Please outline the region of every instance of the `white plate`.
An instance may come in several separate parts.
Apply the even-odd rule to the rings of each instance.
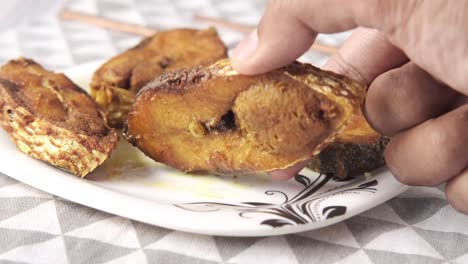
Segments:
[[[86,206],[150,224],[173,229],[204,234],[238,236],[262,236],[292,233],[314,229],[337,223],[382,203],[404,191],[406,187],[398,183],[386,169],[375,171],[368,177],[347,181],[338,181],[327,176],[304,170],[294,179],[287,182],[272,181],[266,177],[241,177],[193,176],[184,174],[150,160],[123,140],[110,159],[85,179],[78,178],[25,155],[18,150],[3,131],[0,131],[0,171],[20,181],[42,190]],[[93,72],[101,63],[97,62],[76,67],[66,71],[67,75],[82,87],[87,87]]]

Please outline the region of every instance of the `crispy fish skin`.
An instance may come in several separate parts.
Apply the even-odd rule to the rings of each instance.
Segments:
[[[246,174],[266,172],[286,168],[297,162],[310,158],[336,139],[337,134],[346,127],[349,120],[358,112],[365,93],[365,87],[346,77],[319,69],[307,64],[296,63],[272,72],[255,76],[240,75],[233,70],[229,60],[225,59],[206,67],[201,67],[164,74],[147,85],[140,91],[129,115],[124,132],[126,138],[150,157],[157,161],[186,172],[199,172],[219,174]]]
[[[332,174],[337,177],[343,179],[353,177],[366,172],[369,172],[382,166],[385,164],[383,154],[385,147],[389,140],[389,137],[382,137],[371,143],[334,142],[320,152],[317,156],[313,157],[307,167],[315,171],[325,174]]]
[[[365,172],[369,172],[382,166],[385,164],[383,153],[387,144],[390,140],[388,137],[382,136],[372,129],[365,119],[361,110],[352,117],[347,126],[337,136],[335,140],[325,148],[317,155],[312,157],[311,162],[306,166],[316,172],[331,174],[339,178],[344,179],[356,176]]]
[[[314,156],[307,166],[310,169],[317,172],[325,174],[332,174],[338,178],[345,179],[357,176],[367,172],[370,172],[384,165],[385,161],[383,155],[386,146],[390,139],[387,137],[382,136],[368,143],[358,143],[346,141],[338,141],[334,142],[322,150],[318,155]]]
[[[159,75],[166,71],[192,67],[212,62],[227,56],[227,50],[217,33],[213,28],[205,30],[180,29],[156,33],[155,35],[145,39],[136,46],[114,57],[100,67],[94,74],[91,86],[91,94],[106,115],[108,123],[111,127],[121,128],[134,101],[135,95],[140,88]]]
[[[107,126],[103,115],[92,98],[65,76],[48,71],[32,60],[21,58],[9,62],[0,69],[0,124],[12,140],[21,151],[34,158],[41,160],[81,177],[85,176],[106,160],[117,145],[119,139],[116,131]]]

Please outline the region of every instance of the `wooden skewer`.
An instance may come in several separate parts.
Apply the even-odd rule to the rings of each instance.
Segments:
[[[60,13],[60,17],[64,19],[70,20],[74,20],[78,21],[95,26],[112,30],[129,33],[144,36],[150,36],[156,33],[158,30],[149,28],[139,25],[129,23],[117,21],[112,19],[104,18],[93,15],[74,11],[62,10]]]
[[[150,36],[156,33],[157,30],[139,25],[118,21],[112,19],[104,18],[89,14],[74,11],[62,10],[60,13],[60,17],[64,19],[78,21],[95,26],[108,29],[144,36]],[[233,30],[243,33],[250,33],[253,29],[252,27],[231,22],[225,21],[221,19],[210,17],[195,15],[195,20],[208,23]],[[311,49],[317,51],[328,54],[334,54],[338,49],[334,47],[316,43],[311,46]]]
[[[203,16],[199,15],[197,15],[194,17],[196,21],[210,23],[236,31],[244,33],[250,33],[255,28],[248,26],[239,24],[212,17]],[[310,49],[313,50],[328,54],[332,54],[338,51],[338,48],[330,46],[317,43],[314,43],[311,47]]]
[[[251,33],[254,28],[249,26],[236,23],[223,20],[218,18],[199,15],[195,15],[194,18],[196,21],[214,24],[215,25],[219,25],[219,26],[246,34]]]

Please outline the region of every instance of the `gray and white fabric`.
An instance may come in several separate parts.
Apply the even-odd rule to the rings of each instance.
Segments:
[[[214,237],[185,233],[148,225],[88,208],[45,193],[0,174],[0,263],[269,263],[468,263],[468,216],[457,213],[447,204],[442,187],[436,188],[413,188],[388,202],[348,220],[322,229],[287,236],[248,238]],[[0,63],[19,56],[31,57],[50,69],[60,70],[86,62],[105,59],[137,43],[141,37],[100,29],[76,22],[59,20],[52,12],[39,16],[28,17],[15,27],[0,33]],[[152,0],[75,0],[65,3],[65,8],[139,24],[144,24],[159,29],[168,29],[176,27],[206,27],[207,25],[192,22],[192,17],[194,13],[220,17],[236,22],[253,25],[258,21],[265,4],[262,0],[225,1],[217,0]],[[221,30],[222,39],[231,47],[243,36],[238,33],[227,30]],[[319,37],[322,42],[332,45],[339,45],[348,34],[344,33]],[[319,53],[310,53],[304,59],[321,66],[328,57]]]

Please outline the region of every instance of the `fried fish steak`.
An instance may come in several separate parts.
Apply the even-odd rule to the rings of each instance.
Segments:
[[[108,123],[111,127],[121,128],[134,101],[135,94],[147,83],[164,72],[184,68],[188,68],[203,64],[207,64],[227,56],[227,50],[214,29],[210,28],[206,30],[180,29],[156,33],[154,36],[145,39],[136,46],[114,57],[100,67],[94,74],[91,86],[91,94],[106,115]]]
[[[295,63],[275,71],[255,76],[240,75],[233,70],[229,60],[225,59],[206,67],[197,67],[164,74],[150,83],[141,90],[129,114],[124,133],[127,140],[139,148],[151,158],[185,172],[199,172],[219,174],[246,174],[266,172],[285,168],[309,158],[334,141],[337,134],[346,127],[349,120],[358,112],[365,93],[365,88],[349,78],[321,70],[307,64]]]
[[[389,142],[389,138],[380,135],[370,127],[361,112],[357,112],[352,118],[346,127],[339,133],[334,141],[322,150],[319,154],[314,156],[307,167],[315,171],[326,174],[332,174],[337,177],[343,179],[353,177],[366,172],[369,172],[384,165],[383,153],[387,143]]]
[[[83,177],[92,171],[99,165],[108,158],[118,141],[118,136],[116,132],[107,126],[103,114],[91,97],[63,74],[58,74],[48,71],[32,60],[21,58],[9,62],[0,68],[0,124],[8,134],[10,138],[21,151],[32,157],[46,162],[78,176]]]

